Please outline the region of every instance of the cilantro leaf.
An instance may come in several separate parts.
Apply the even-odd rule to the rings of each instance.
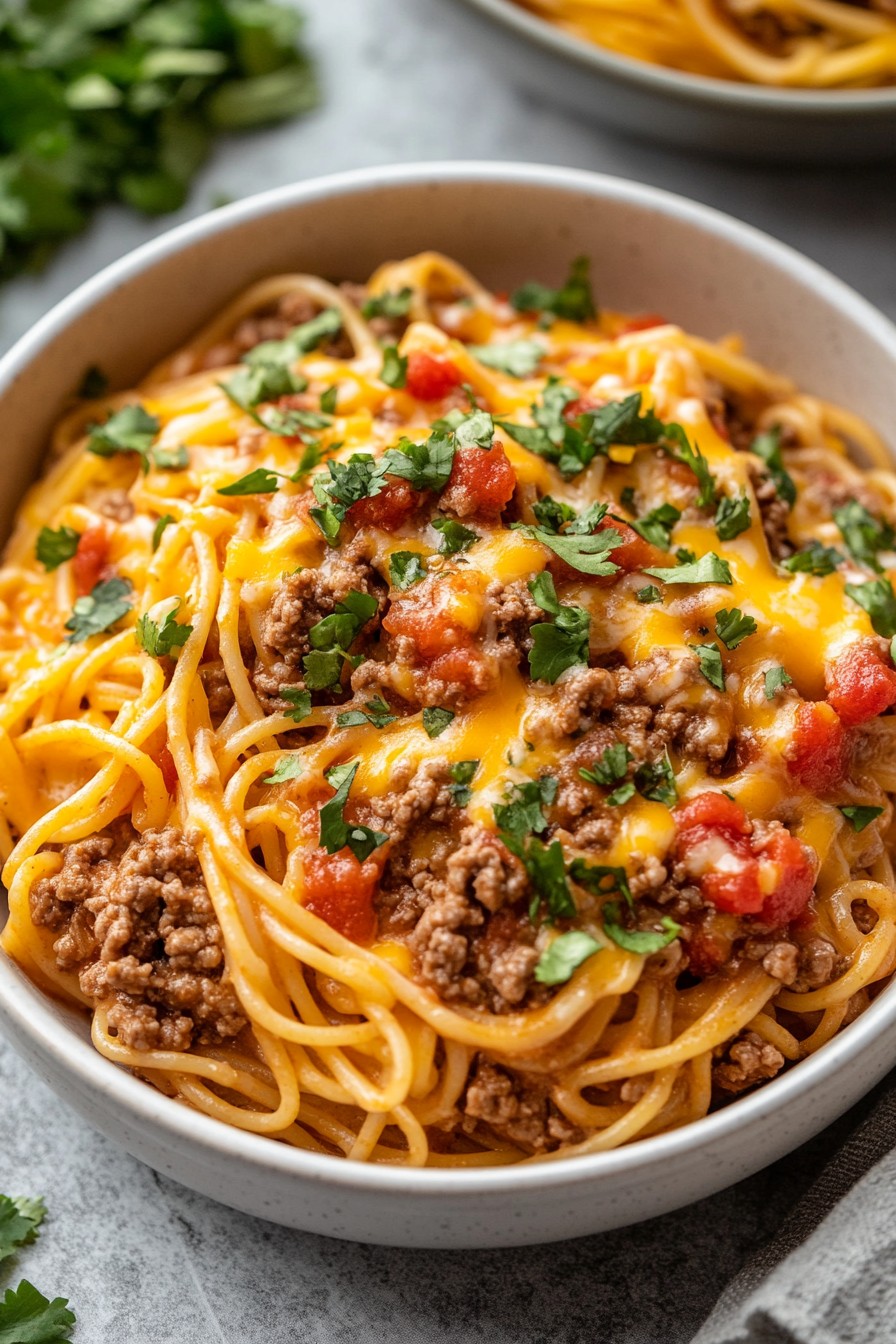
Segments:
[[[302,659],[306,684],[311,690],[325,689],[338,683],[350,646],[362,628],[377,611],[378,603],[374,596],[351,589],[342,601],[335,604],[334,611],[309,628],[308,637],[313,651]]]
[[[851,825],[854,831],[859,834],[874,820],[883,813],[883,807],[867,805],[849,805],[838,808]]]
[[[104,457],[133,453],[140,457],[143,471],[149,470],[149,455],[155,437],[160,429],[160,422],[139,404],[131,404],[123,407],[112,415],[102,424],[94,424],[89,430],[87,450],[96,455]]]
[[[403,437],[396,448],[389,449],[384,456],[385,470],[391,474],[408,480],[416,490],[430,490],[439,494],[447,483],[451,473],[455,450],[454,438],[439,432],[434,432],[424,444],[417,444]]]
[[[331,855],[347,846],[358,860],[363,863],[375,849],[388,842],[389,836],[361,825],[346,822],[343,813],[352,783],[359,767],[359,762],[334,766],[325,772],[327,780],[336,791],[333,797],[322,807],[319,815],[320,823],[320,843]]]
[[[805,572],[817,577],[823,577],[833,572],[843,561],[843,556],[835,548],[825,546],[814,540],[791,556],[785,558],[780,561],[782,567],[792,573]]]
[[[536,623],[530,629],[533,645],[527,657],[533,678],[553,683],[568,668],[578,664],[588,665],[590,614],[582,608],[561,605],[557,597],[553,579],[546,570],[527,584],[537,605],[556,618],[554,623]]]
[[[578,967],[603,946],[589,934],[583,931],[572,931],[557,936],[542,954],[535,968],[534,977],[537,982],[549,985],[566,983]]]
[[[52,571],[73,557],[77,549],[81,534],[69,527],[63,526],[55,530],[45,527],[41,527],[36,544],[36,558],[48,571]]]
[[[304,771],[304,764],[299,755],[289,754],[281,757],[272,773],[262,779],[262,783],[270,785],[280,783],[301,777]]]
[[[378,729],[382,729],[392,723],[397,721],[398,716],[392,713],[389,705],[379,696],[366,703],[364,711],[358,710],[344,711],[337,715],[336,722],[339,727],[345,727],[360,726],[368,723]]]
[[[262,364],[280,365],[295,361],[302,355],[312,351],[325,340],[337,337],[342,329],[342,316],[337,308],[327,308],[318,313],[311,320],[292,328],[283,339],[264,341],[257,344],[244,355],[244,362],[250,365]]]
[[[778,497],[792,507],[796,500],[796,485],[784,467],[782,454],[780,426],[775,426],[769,431],[758,435],[750,445],[750,451],[761,458],[774,484]]]
[[[690,468],[698,483],[697,506],[703,509],[710,509],[716,504],[717,496],[716,483],[706,460],[698,446],[690,443],[684,430],[680,425],[673,423],[666,427],[667,436],[675,446],[666,449],[674,459]]]
[[[68,1308],[68,1299],[56,1298],[50,1301],[29,1282],[23,1279],[15,1289],[7,1289],[0,1305],[0,1344],[60,1344],[69,1339],[76,1320],[75,1314]]]
[[[399,355],[397,346],[386,346],[383,352],[383,362],[379,377],[382,382],[395,389],[403,389],[406,384],[408,364],[408,357]]]
[[[511,304],[517,311],[546,313],[575,322],[582,322],[596,317],[596,310],[590,283],[590,263],[588,257],[580,256],[573,261],[569,274],[563,286],[558,289],[552,289],[536,282],[530,282],[517,289],[511,296]]]
[[[645,762],[638,766],[634,775],[635,786],[640,794],[646,799],[660,802],[669,807],[674,806],[678,799],[677,784],[667,748],[662,758],[654,762]]]
[[[423,726],[428,736],[432,739],[439,737],[450,725],[455,717],[455,712],[441,707],[425,707],[422,712],[422,718]]]
[[[557,839],[547,846],[540,840],[532,836],[524,842],[509,835],[502,835],[505,844],[524,864],[535,894],[530,907],[530,917],[534,919],[540,905],[544,903],[550,920],[575,917],[577,911],[574,899],[568,883],[562,846]]]
[[[496,370],[517,378],[525,378],[534,373],[545,353],[545,346],[536,340],[528,339],[519,339],[507,342],[467,347],[470,354],[481,363]]]
[[[176,521],[174,516],[166,513],[160,516],[155,525],[153,530],[152,541],[152,547],[153,551],[157,550],[164,532],[167,526]]]
[[[411,551],[394,552],[390,558],[390,574],[392,585],[401,590],[407,590],[426,576],[426,566],[424,558],[420,553]]]
[[[294,708],[284,711],[285,715],[297,723],[302,721],[309,716],[312,711],[310,690],[302,689],[287,685],[279,687],[279,694],[281,698],[291,704]]]
[[[151,456],[152,464],[158,470],[180,471],[188,467],[190,460],[189,452],[185,445],[179,445],[175,448],[167,449],[158,447],[154,449]]]
[[[572,507],[565,503],[557,501],[550,496],[545,496],[533,504],[533,511],[540,528],[551,533],[559,533],[565,524],[573,521],[576,517],[576,512]]]
[[[847,550],[854,559],[880,573],[881,567],[878,557],[879,552],[892,552],[896,546],[896,533],[890,523],[883,519],[878,519],[856,500],[852,499],[845,505],[834,510],[833,517],[843,537]]]
[[[442,535],[438,551],[446,556],[466,551],[480,539],[480,534],[471,529],[467,528],[455,520],[444,517],[436,517],[431,520],[431,526]]]
[[[579,774],[585,781],[604,787],[609,787],[626,776],[628,764],[634,759],[627,745],[620,741],[604,750],[600,759],[592,768],[580,767]]]
[[[792,684],[792,679],[783,667],[777,666],[766,671],[764,679],[765,695],[767,700],[772,701],[780,689]]]
[[[231,401],[241,408],[248,411],[261,403],[274,401],[283,396],[304,391],[307,387],[307,380],[302,375],[294,374],[286,363],[258,362],[242,366],[228,381],[219,384]]]
[[[605,904],[602,911],[605,932],[619,946],[626,950],[639,955],[649,956],[663,949],[676,939],[681,933],[681,926],[667,916],[661,917],[661,931],[641,930],[628,930],[621,922],[621,908],[619,902],[613,901]]]
[[[321,412],[331,417],[336,411],[339,393],[339,385],[334,383],[324,390],[320,395],[319,403]]]
[[[546,775],[538,779],[511,785],[505,791],[505,797],[508,801],[503,804],[496,804],[493,809],[496,823],[501,833],[519,839],[531,833],[541,833],[547,829],[549,823],[542,808],[552,805],[557,796],[558,784],[557,779]]]
[[[656,578],[667,584],[690,584],[709,583],[729,586],[734,582],[728,563],[713,552],[709,552],[695,561],[680,564],[675,567],[653,567],[644,569],[644,573]]]
[[[598,453],[605,455],[613,444],[632,446],[684,439],[684,431],[675,424],[665,424],[651,411],[641,414],[641,393],[631,394],[623,400],[585,411],[573,418],[568,415],[567,407],[580,399],[575,389],[552,377],[544,388],[541,403],[531,406],[535,426],[523,426],[503,419],[497,422],[516,441],[524,447],[554,463],[565,477],[570,478],[582,471]]]
[[[135,637],[138,645],[153,657],[174,656],[174,649],[183,647],[193,630],[192,624],[178,623],[175,616],[180,606],[179,599],[165,615],[161,623],[157,622],[147,613],[140,616],[136,622]]]
[[[736,608],[731,610],[721,609],[716,613],[715,626],[716,635],[729,650],[734,650],[748,637],[756,632],[758,628],[756,621],[752,617],[744,615],[740,609]]]
[[[651,511],[642,518],[632,522],[630,526],[648,542],[662,550],[668,550],[671,544],[671,530],[681,517],[681,511],[670,503],[664,503]]]
[[[896,597],[890,579],[880,578],[860,584],[845,584],[845,592],[868,613],[873,628],[878,635],[888,639],[896,635]]]
[[[601,865],[592,865],[581,859],[575,859],[568,870],[573,880],[595,895],[610,895],[618,892],[629,905],[633,905],[633,900],[625,868]]]
[[[608,558],[611,552],[622,544],[622,536],[615,528],[607,528],[597,533],[580,533],[569,530],[562,533],[554,533],[543,528],[524,524],[514,524],[516,529],[538,541],[556,554],[569,565],[580,572],[596,576],[608,576],[618,572],[619,566]]]
[[[18,1248],[31,1242],[36,1238],[38,1229],[46,1213],[45,1205],[41,1199],[12,1198],[0,1194],[0,1262],[15,1254]]]
[[[368,297],[361,306],[361,314],[367,320],[377,317],[383,317],[391,319],[403,317],[409,313],[413,298],[414,291],[411,287],[407,286],[398,291],[386,292]]]
[[[648,585],[636,592],[636,598],[638,602],[643,604],[660,603],[663,601],[662,592],[654,585]]]
[[[225,487],[219,487],[216,493],[226,496],[243,496],[255,494],[273,494],[279,489],[279,474],[263,467],[259,467]]]
[[[719,500],[714,520],[716,531],[721,541],[731,541],[751,526],[751,518],[750,501],[746,493],[734,497],[722,496]]]
[[[472,791],[469,786],[477,771],[480,764],[479,760],[468,760],[453,763],[448,770],[453,782],[448,787],[452,797],[452,801],[455,806],[466,807],[472,796]]]
[[[724,692],[726,688],[721,653],[718,647],[714,642],[705,644],[689,645],[698,657],[700,670],[708,682],[718,690]]]
[[[132,607],[131,593],[132,587],[129,581],[119,578],[112,578],[94,586],[90,594],[76,599],[71,616],[64,627],[71,632],[65,642],[72,643],[88,639],[93,635],[107,631],[123,617]]]

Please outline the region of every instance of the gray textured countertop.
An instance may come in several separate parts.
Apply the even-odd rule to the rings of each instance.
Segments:
[[[77,1344],[266,1344],[388,1341],[392,1344],[460,1344],[481,1339],[494,1344],[684,1344],[705,1317],[727,1280],[775,1229],[849,1127],[848,1117],[791,1158],[707,1202],[626,1231],[544,1248],[477,1253],[401,1251],[342,1244],[261,1223],[174,1186],[123,1154],[88,1128],[27,1071],[8,1046],[0,1042],[0,1189],[46,1195],[52,1212],[43,1237],[20,1258],[19,1270],[50,1295],[68,1295],[78,1315]],[[531,160],[596,169],[675,190],[746,219],[813,256],[896,318],[896,176],[891,168],[793,171],[712,163],[616,139],[523,98],[476,58],[464,14],[445,0],[304,0],[325,81],[323,109],[299,123],[223,146],[205,172],[183,217],[206,208],[217,192],[236,196],[328,171],[400,160],[459,158]],[[172,222],[150,224],[110,210],[88,236],[71,245],[46,274],[8,288],[0,302],[0,349],[82,279]]]

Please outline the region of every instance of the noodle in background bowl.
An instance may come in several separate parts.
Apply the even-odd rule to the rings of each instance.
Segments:
[[[497,67],[538,97],[555,100],[575,114],[601,121],[614,129],[655,142],[730,157],[791,162],[837,163],[896,157],[896,86],[861,89],[798,89],[761,86],[689,74],[625,57],[567,32],[522,7],[516,0],[462,0],[478,43]]]
[[[290,268],[361,281],[382,261],[430,248],[447,252],[499,291],[532,276],[557,283],[574,255],[587,252],[593,259],[598,296],[609,306],[631,311],[659,311],[704,337],[741,332],[753,357],[863,415],[896,449],[896,328],[840,282],[783,246],[715,212],[658,191],[581,172],[519,165],[431,164],[345,174],[266,193],[180,227],[105,270],[45,317],[0,364],[0,412],[6,429],[1,527],[6,533],[24,488],[36,475],[52,423],[89,364],[100,364],[116,386],[128,386],[242,289],[263,276]],[[858,1019],[812,1056],[752,1094],[686,1127],[596,1155],[469,1170],[392,1168],[313,1154],[217,1122],[174,1102],[98,1055],[89,1042],[88,1021],[50,1001],[9,961],[0,957],[0,1024],[16,1047],[56,1092],[105,1134],[165,1175],[242,1210],[305,1230],[375,1243],[440,1247],[506,1246],[556,1240],[624,1225],[699,1199],[779,1158],[836,1118],[896,1063],[896,987],[887,988]]]

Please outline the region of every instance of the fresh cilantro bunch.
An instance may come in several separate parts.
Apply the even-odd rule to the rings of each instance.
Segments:
[[[49,1300],[26,1279],[21,1279],[16,1289],[8,1288],[0,1300],[0,1344],[62,1344],[69,1339],[76,1315],[68,1308],[67,1299],[59,1297]],[[19,1250],[35,1241],[46,1212],[43,1200],[0,1195],[0,1263],[15,1256]]]
[[[207,156],[214,132],[243,130],[289,118],[313,107],[319,95],[311,63],[299,40],[303,20],[293,7],[272,0],[26,0],[0,6],[0,280],[41,266],[60,242],[84,229],[93,210],[106,201],[121,201],[150,216],[175,211],[185,202],[191,180]]]

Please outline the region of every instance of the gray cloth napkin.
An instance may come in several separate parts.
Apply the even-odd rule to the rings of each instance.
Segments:
[[[731,1282],[691,1344],[888,1344],[896,1339],[896,1120],[896,1077],[891,1076],[879,1101],[786,1219],[776,1235]]]

